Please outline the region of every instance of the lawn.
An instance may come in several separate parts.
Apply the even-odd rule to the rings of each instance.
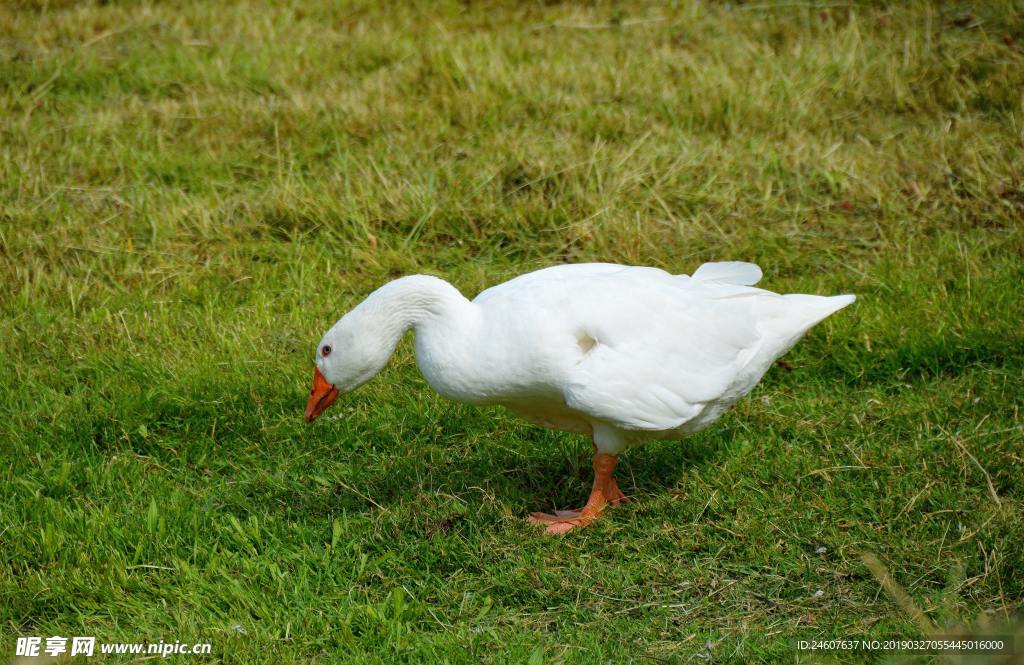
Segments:
[[[211,642],[211,657],[173,656],[175,662],[555,663],[845,661],[794,651],[796,638],[923,636],[963,627],[1003,632],[1024,609],[1024,97],[1024,10],[1019,3],[591,3],[79,2],[13,1],[0,9],[0,662],[13,659],[16,636],[94,636],[104,642]],[[619,484],[635,500],[565,538],[547,537],[524,521],[529,512],[579,504],[592,478],[587,440],[530,426],[503,410],[464,407],[435,395],[419,376],[407,338],[386,371],[310,425],[302,420],[316,342],[337,318],[387,279],[418,272],[443,276],[469,295],[517,274],[556,263],[604,260],[690,273],[704,260],[756,261],[775,292],[858,293],[858,302],[818,326],[726,418],[685,442],[657,442],[622,456]]]

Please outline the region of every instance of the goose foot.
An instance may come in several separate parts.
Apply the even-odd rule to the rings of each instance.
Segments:
[[[615,505],[627,500],[626,496],[622,493],[612,475],[617,462],[617,456],[595,452],[593,461],[595,477],[592,491],[585,506],[577,511],[557,511],[553,514],[533,513],[529,519],[531,523],[544,525],[547,533],[554,534],[564,534],[577,527],[585,527],[600,515],[607,504]]]
[[[607,500],[609,504],[614,506],[625,502],[629,502],[630,500],[620,489],[617,484],[617,483],[613,476],[610,480],[610,485],[608,489],[608,495]]]
[[[591,514],[585,515],[581,512],[573,511],[556,511],[556,514],[534,513],[527,519],[530,522],[544,525],[546,533],[551,534],[563,534],[568,532],[577,527],[584,527],[590,524],[597,516],[597,514]]]

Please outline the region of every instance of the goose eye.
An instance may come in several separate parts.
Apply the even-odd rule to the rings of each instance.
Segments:
[[[329,345],[324,345],[321,350],[321,355],[326,358],[330,355],[332,351],[332,347]]]

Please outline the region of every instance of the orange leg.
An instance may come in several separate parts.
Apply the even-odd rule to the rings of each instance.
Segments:
[[[574,528],[587,526],[601,513],[607,504],[615,505],[626,499],[612,476],[617,463],[617,456],[601,453],[595,451],[593,461],[595,477],[591,493],[585,506],[578,511],[557,511],[555,515],[535,513],[529,518],[530,522],[545,524],[547,533],[558,534],[566,533]]]
[[[609,504],[615,505],[630,500],[622,492],[618,486],[616,481],[613,475],[610,475],[610,483],[606,497]],[[598,453],[597,445],[592,441],[592,449],[595,455]]]
[[[620,490],[614,477],[609,478],[609,485],[607,495],[608,504],[614,505],[629,501],[628,497]]]

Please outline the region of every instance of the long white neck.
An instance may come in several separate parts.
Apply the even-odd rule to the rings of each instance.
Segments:
[[[398,279],[379,288],[337,322],[322,341],[338,349],[336,355],[324,361],[325,373],[329,381],[345,390],[351,390],[366,382],[384,367],[404,333],[411,328],[416,330],[417,358],[423,368],[425,357],[428,364],[439,355],[435,350],[440,346],[450,349],[466,349],[467,341],[472,335],[478,316],[477,308],[452,286],[437,277],[415,275]],[[421,351],[425,342],[431,342],[425,355]]]
[[[419,331],[424,326],[463,316],[470,303],[455,287],[440,278],[424,275],[413,275],[394,280],[376,290],[353,311],[374,322],[378,332],[392,349],[404,333],[411,328]]]

